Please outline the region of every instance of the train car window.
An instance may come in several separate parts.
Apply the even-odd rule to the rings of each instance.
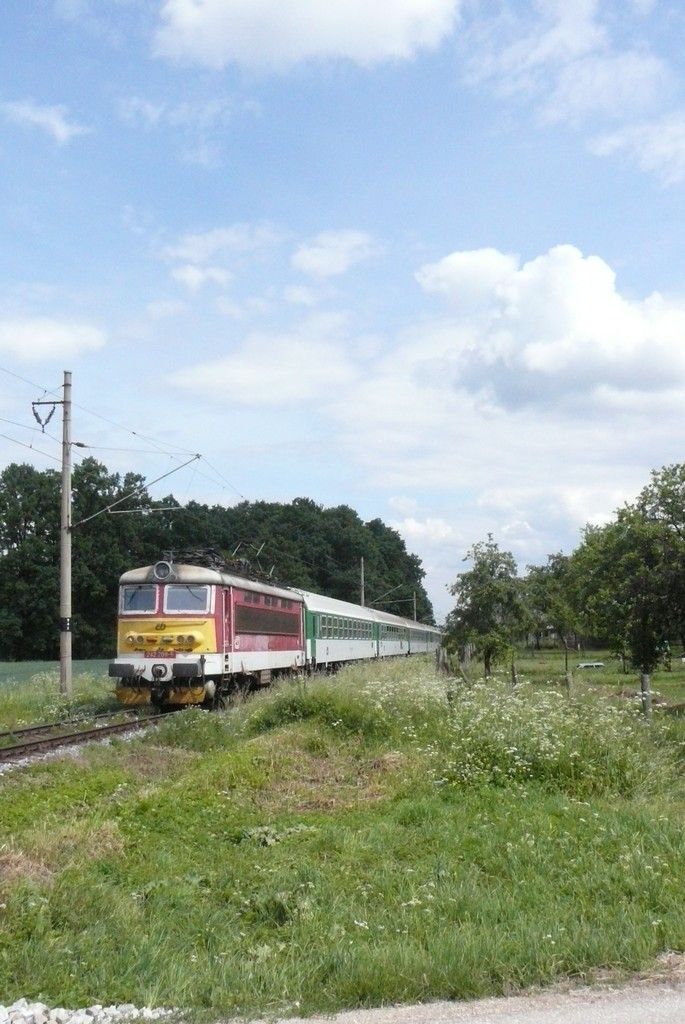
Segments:
[[[209,611],[210,587],[203,585],[198,586],[187,584],[169,584],[164,589],[164,612],[191,612],[200,613]]]
[[[128,613],[152,613],[156,610],[157,596],[157,587],[154,585],[126,585],[121,587],[120,592],[120,611],[125,614]]]
[[[300,615],[296,612],[284,612],[267,608],[256,608],[237,605],[235,609],[235,630],[239,633],[248,633],[270,635],[278,635],[299,636],[300,630]]]

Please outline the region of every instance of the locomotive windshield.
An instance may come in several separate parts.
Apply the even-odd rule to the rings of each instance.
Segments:
[[[121,587],[120,598],[120,608],[123,613],[150,613],[156,611],[156,586],[152,585],[129,585]]]
[[[164,612],[185,612],[202,613],[209,611],[209,586],[196,586],[188,584],[170,584],[165,587],[164,598]]]

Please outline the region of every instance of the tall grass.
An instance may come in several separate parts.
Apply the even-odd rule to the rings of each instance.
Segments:
[[[73,692],[70,699],[59,692],[59,671],[53,668],[36,670],[33,662],[33,672],[22,666],[3,666],[6,670],[0,683],[0,730],[40,722],[55,721],[70,715],[94,713],[116,707],[112,681],[99,671],[99,662],[94,669],[80,670],[77,662],[73,678]],[[16,676],[9,673],[13,670],[17,670]]]
[[[635,704],[616,705],[590,693],[570,698],[561,692],[524,685],[512,690],[501,681],[468,685],[434,676],[429,665],[396,664],[378,678],[368,677],[369,670],[351,669],[335,679],[289,685],[245,711],[244,728],[249,735],[298,721],[313,720],[341,733],[360,734],[370,740],[382,738],[414,752],[437,786],[499,785],[537,781],[581,797],[593,793],[631,794],[653,791],[674,783],[675,762],[673,745],[656,745]]]

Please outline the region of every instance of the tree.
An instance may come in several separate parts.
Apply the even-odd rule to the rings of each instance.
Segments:
[[[639,508],[628,506],[618,512],[616,521],[601,527],[589,526],[584,531],[583,541],[573,556],[579,599],[588,629],[596,635],[605,638],[614,652],[619,655],[629,654],[633,665],[644,674],[650,674],[660,659],[674,616],[668,582],[670,574],[661,525],[646,518]]]
[[[647,522],[659,526],[663,555],[662,575],[664,585],[668,592],[669,616],[671,626],[685,649],[685,463],[666,466],[652,472],[650,484],[645,487],[638,497],[635,507]]]
[[[485,676],[491,675],[493,663],[511,651],[514,643],[524,634],[531,621],[522,599],[521,582],[518,577],[516,564],[512,553],[500,550],[490,533],[486,541],[477,543],[468,551],[465,560],[472,561],[472,567],[458,576],[450,591],[457,599],[457,603],[447,622],[447,645],[461,647],[468,643],[473,644],[476,651],[483,659]]]
[[[424,621],[433,622],[432,608],[422,583],[424,573],[418,558],[408,553],[400,535],[377,519],[365,524],[349,506],[325,508],[304,497],[290,503],[244,502],[230,508],[191,502],[181,507],[171,494],[158,502],[150,499],[141,476],[131,473],[121,476],[88,457],[75,467],[73,478],[73,565],[74,653],[76,657],[107,656],[114,648],[118,578],[128,568],[152,563],[168,552],[214,548],[229,556],[238,548],[238,555],[279,582],[359,603],[360,557],[365,559],[368,594],[373,597],[393,588],[393,596],[381,607],[409,616],[412,591],[416,591],[419,616]],[[9,465],[0,475],[0,659],[56,658],[58,648],[60,477],[52,470],[40,472],[27,465]],[[119,507],[125,514],[98,513],[132,491],[136,496]]]
[[[19,658],[55,658],[58,650],[58,618],[59,596],[57,569],[59,554],[59,474],[51,470],[40,472],[28,465],[11,464],[0,475],[0,634],[0,658],[12,660]]]
[[[528,566],[524,584],[525,599],[537,636],[551,626],[563,645],[565,653],[566,671],[568,675],[568,653],[579,627],[579,617],[574,600],[574,588],[573,565],[571,558],[560,553],[548,556],[547,564],[543,566]]]

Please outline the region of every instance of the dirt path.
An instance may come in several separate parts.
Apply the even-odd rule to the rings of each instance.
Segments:
[[[290,1018],[287,1024],[685,1024],[685,980],[669,982],[637,983],[620,988],[578,989],[563,993],[545,993],[518,997],[489,999],[470,1002],[443,1002],[420,1005],[345,1012],[334,1017]]]

